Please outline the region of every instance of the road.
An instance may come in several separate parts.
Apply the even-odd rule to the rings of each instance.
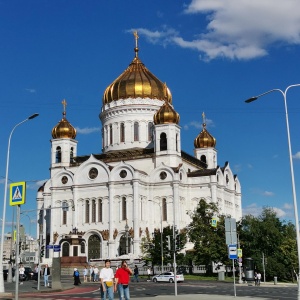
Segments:
[[[40,298],[47,299],[60,299],[70,300],[83,299],[87,300],[98,299],[100,298],[99,289],[99,283],[84,283],[74,289],[70,278],[63,278],[62,283],[67,289],[62,292],[52,292],[51,289],[43,287],[42,294],[36,292],[36,282],[30,281],[25,283],[19,288],[20,299],[36,299]],[[262,285],[258,287],[245,284],[236,284],[236,293],[237,297],[248,297],[269,299],[290,300],[297,299],[297,286],[295,285],[282,284],[274,285],[270,284]],[[178,295],[202,294],[211,295],[225,295],[234,297],[234,287],[232,283],[213,281],[196,281],[188,280],[182,283],[178,283]],[[175,291],[174,284],[168,283],[156,283],[144,281],[136,283],[130,283],[130,293],[132,299],[139,299],[167,295],[174,295]],[[117,294],[115,294],[115,299],[117,299]]]

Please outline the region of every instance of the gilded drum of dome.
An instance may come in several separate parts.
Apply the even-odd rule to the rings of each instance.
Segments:
[[[76,130],[64,117],[52,130],[52,136],[54,139],[61,138],[70,138],[74,139],[76,136]]]
[[[120,99],[133,98],[145,98],[156,99],[172,103],[172,97],[171,93],[166,84],[162,82],[146,68],[139,58],[135,57],[127,69],[111,84],[107,87],[104,93],[103,98],[103,105]]]

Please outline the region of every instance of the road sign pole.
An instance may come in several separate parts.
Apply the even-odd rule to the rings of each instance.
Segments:
[[[17,205],[17,218],[16,239],[16,264],[15,262],[16,267],[15,272],[15,300],[18,300],[19,288],[19,243],[20,237],[19,233],[20,223],[20,205]]]

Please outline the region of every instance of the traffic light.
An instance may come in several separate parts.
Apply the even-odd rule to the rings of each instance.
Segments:
[[[45,247],[46,246],[42,245],[40,251],[40,256],[41,258],[44,257],[44,253]]]
[[[171,250],[171,244],[170,235],[166,236],[167,238],[167,247],[170,252]]]
[[[175,251],[181,250],[180,249],[180,234],[178,233],[178,229],[175,234]]]

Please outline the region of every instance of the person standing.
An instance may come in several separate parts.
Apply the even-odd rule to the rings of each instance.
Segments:
[[[73,272],[74,281],[74,285],[79,285],[81,283],[80,280],[80,276],[79,272],[77,268],[74,268],[74,274]]]
[[[120,300],[122,300],[124,297],[125,299],[126,300],[130,300],[129,283],[130,279],[130,275],[134,274],[133,273],[132,271],[128,266],[126,260],[123,260],[121,264],[121,266],[117,271],[115,275],[115,290],[118,289],[119,299]]]
[[[46,264],[44,269],[43,272],[44,280],[44,284],[45,288],[47,286],[49,286],[49,281],[50,271],[50,267],[49,269],[48,264]]]
[[[135,265],[134,272],[134,280],[133,281],[139,282],[139,271],[137,265]]]
[[[101,283],[100,286],[101,300],[106,300],[108,296],[108,298],[109,300],[113,300],[114,298],[114,291],[116,290],[116,286],[114,286],[114,274],[112,269],[110,266],[110,261],[111,260],[107,259],[105,261],[105,267],[101,269],[100,274],[100,279]]]
[[[23,265],[21,264],[19,267],[19,277],[20,283],[22,286],[24,279],[25,281],[25,269]]]
[[[87,282],[87,277],[88,273],[87,266],[85,266],[84,271],[83,269],[84,282]]]
[[[95,266],[94,271],[94,281],[97,282],[99,281],[99,270],[97,266]]]
[[[147,274],[148,276],[147,281],[151,281],[151,269],[149,266],[147,270]]]
[[[91,264],[89,271],[89,276],[90,282],[94,281],[94,268]]]
[[[261,274],[258,270],[257,276],[256,274],[257,278],[257,285],[260,286],[261,280]]]

